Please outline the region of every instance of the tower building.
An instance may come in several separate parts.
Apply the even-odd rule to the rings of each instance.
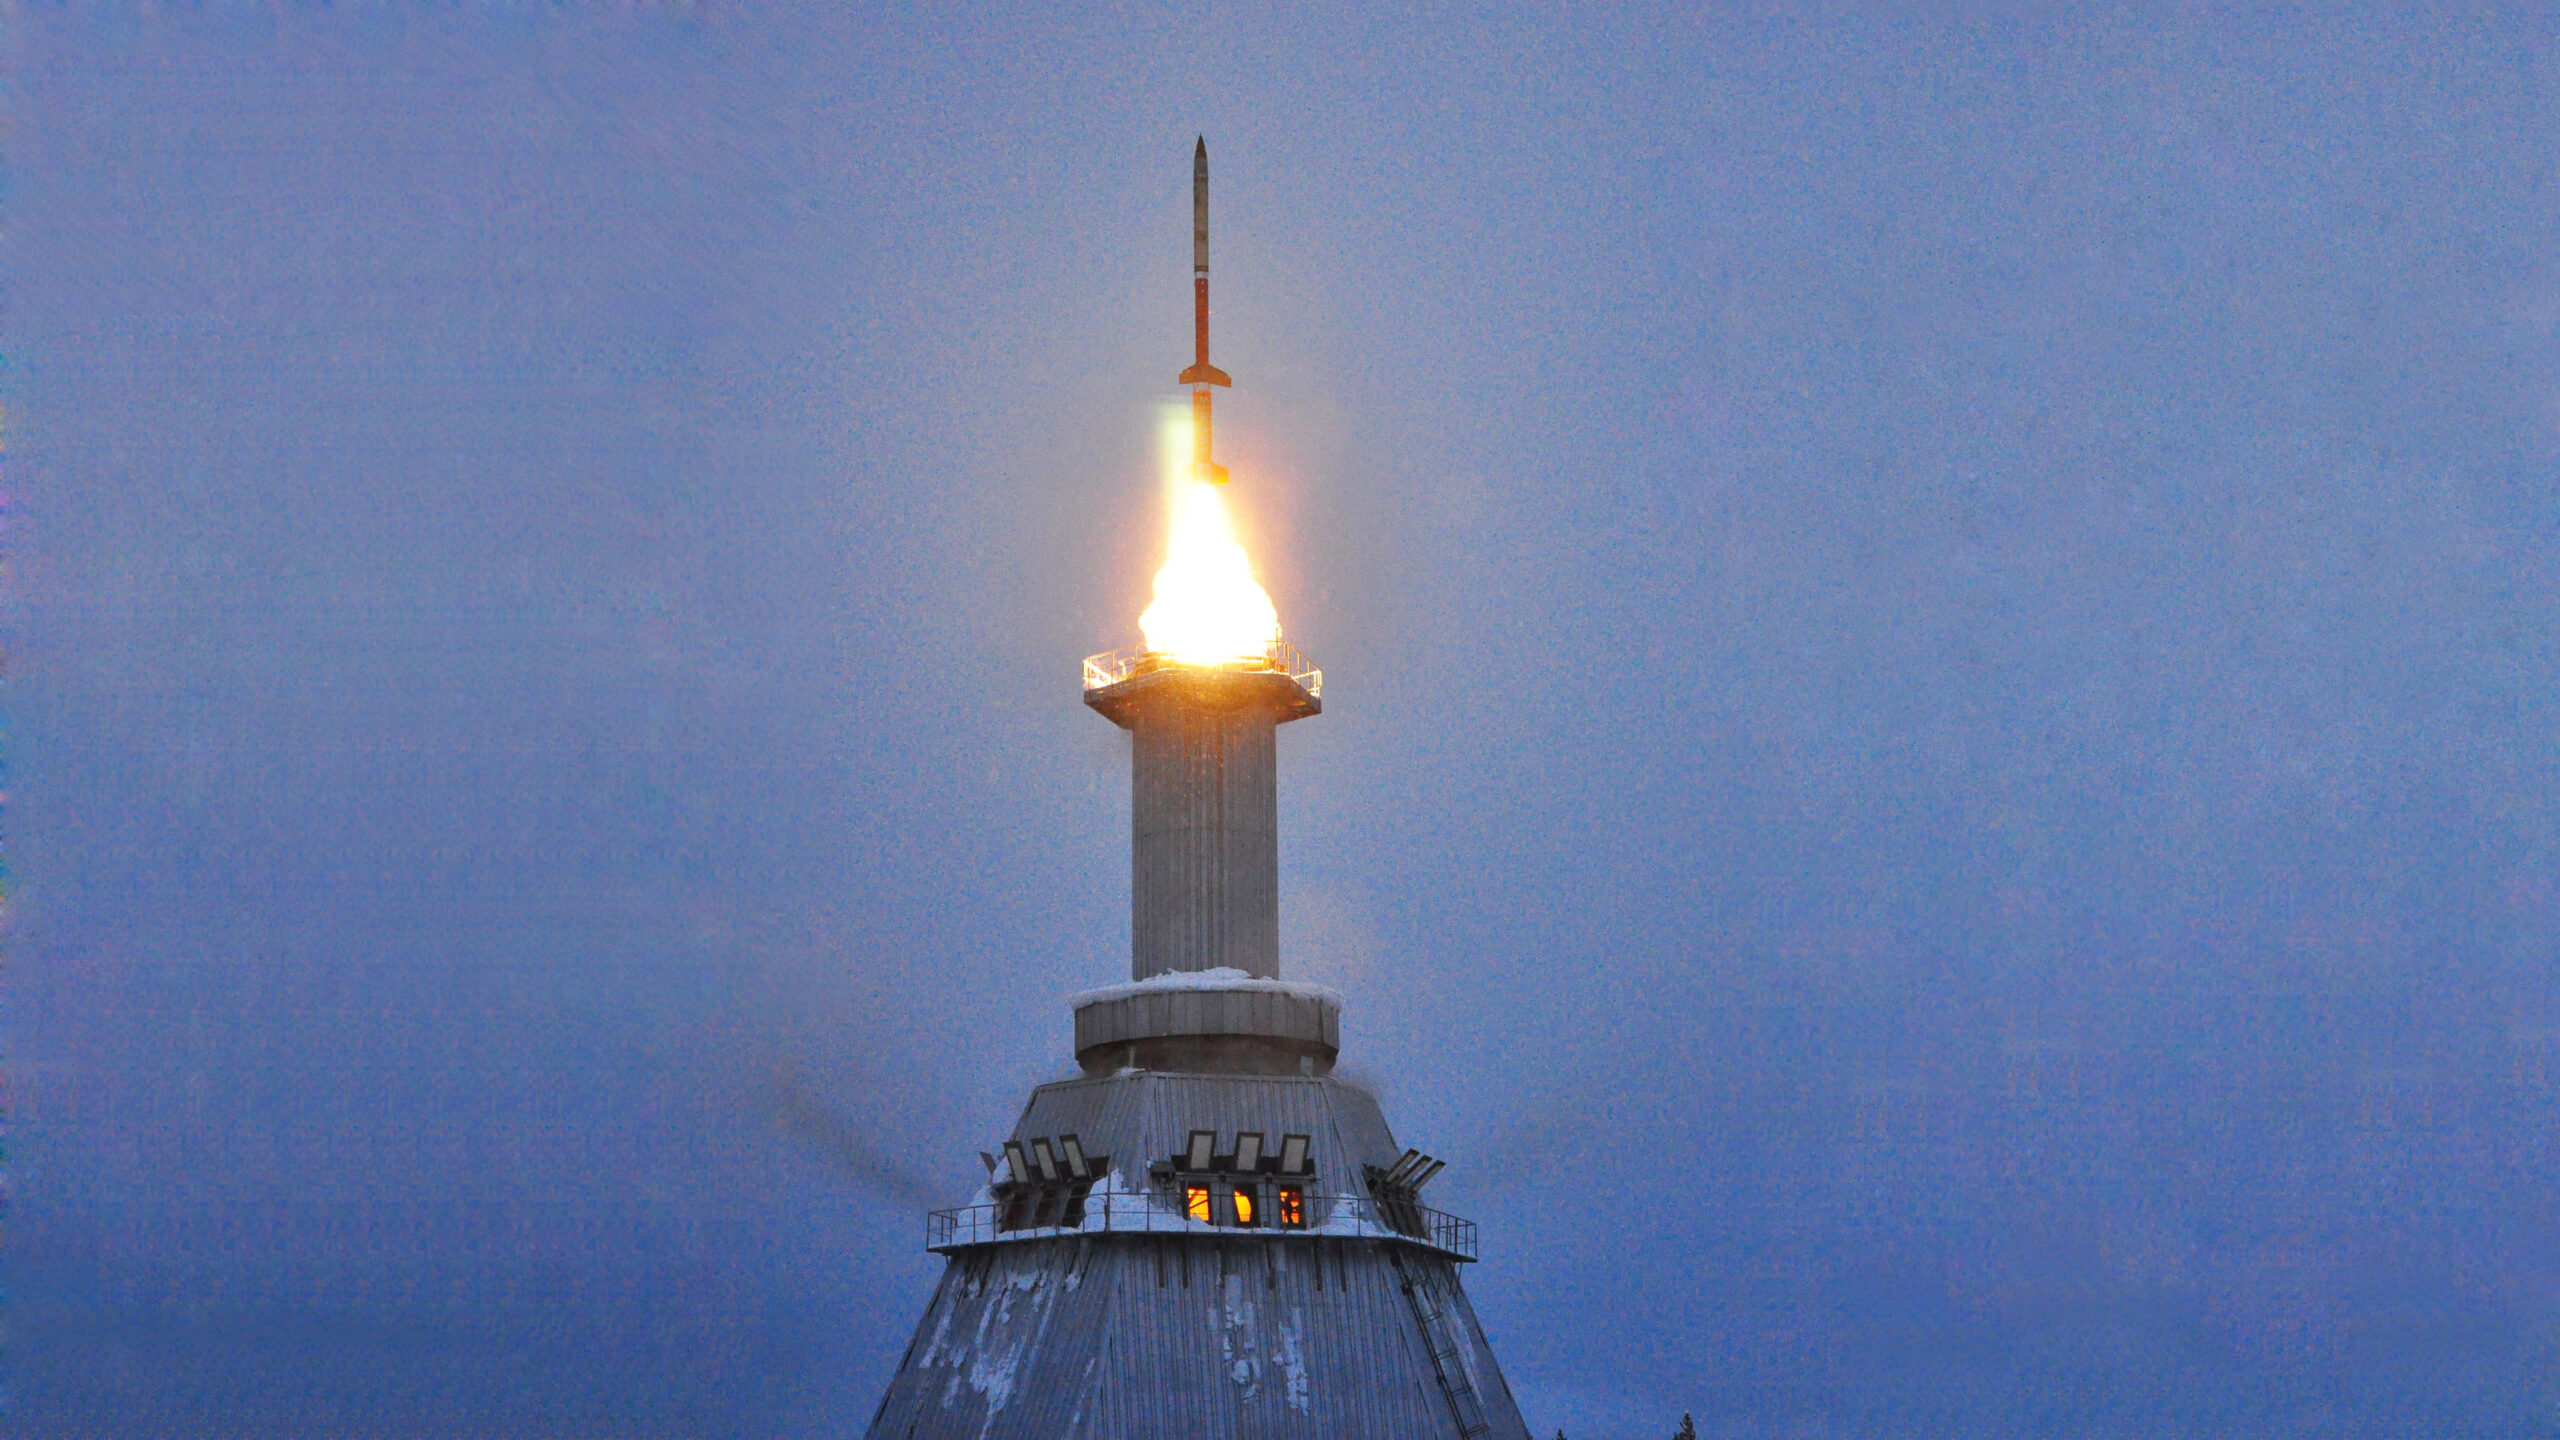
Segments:
[[[1526,1429],[1460,1283],[1460,1267],[1477,1259],[1476,1226],[1423,1203],[1441,1162],[1397,1143],[1373,1095],[1335,1076],[1341,1004],[1330,990],[1281,980],[1278,954],[1275,727],[1320,712],[1322,678],[1283,642],[1255,661],[1202,666],[1142,652],[1087,661],[1085,702],[1131,733],[1133,797],[1132,982],[1071,997],[1080,1078],[1039,1087],[990,1164],[990,1183],[974,1203],[929,1215],[926,1242],[948,1265],[869,1429],[872,1439],[1243,1440],[1247,1437],[1525,1438]]]
[[[1184,557],[1170,559],[1146,620],[1149,644],[1085,661],[1084,702],[1130,735],[1132,761],[1131,980],[1070,997],[1080,1078],[1038,1086],[1009,1135],[984,1155],[989,1182],[972,1203],[928,1215],[926,1244],[948,1262],[868,1431],[873,1440],[1359,1440],[1527,1440],[1526,1428],[1459,1280],[1478,1255],[1476,1226],[1425,1203],[1442,1162],[1397,1143],[1374,1095],[1335,1076],[1342,1006],[1334,992],[1282,978],[1279,945],[1276,730],[1322,711],[1322,675],[1279,635],[1270,607],[1226,541],[1259,609],[1238,640],[1204,645],[1157,617]],[[1212,506],[1227,473],[1207,463],[1208,386],[1229,381],[1207,363],[1206,146],[1194,153],[1198,345],[1187,482]]]

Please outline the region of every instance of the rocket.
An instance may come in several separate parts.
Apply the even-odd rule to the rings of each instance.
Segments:
[[[1193,161],[1193,209],[1195,328],[1195,363],[1179,375],[1178,383],[1192,386],[1193,438],[1193,471],[1196,479],[1213,484],[1227,484],[1228,470],[1211,461],[1211,386],[1232,386],[1230,376],[1209,362],[1208,161],[1203,135],[1197,139]]]

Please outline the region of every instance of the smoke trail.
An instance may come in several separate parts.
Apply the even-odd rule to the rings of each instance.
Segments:
[[[766,1092],[775,1120],[788,1133],[864,1187],[884,1197],[922,1210],[947,1201],[924,1177],[879,1146],[868,1131],[828,1103],[789,1060],[776,1060],[768,1070]]]

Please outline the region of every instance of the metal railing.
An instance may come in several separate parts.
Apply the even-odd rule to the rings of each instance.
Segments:
[[[1178,665],[1198,669],[1284,674],[1316,699],[1321,699],[1322,671],[1286,639],[1275,639],[1260,656],[1241,656],[1214,662],[1188,661],[1138,645],[1086,657],[1083,663],[1083,688],[1088,691],[1105,688],[1131,678]]]
[[[1301,1227],[1223,1225],[1191,1218],[1176,1202],[1157,1195],[1096,1192],[1087,1196],[1077,1223],[1002,1229],[1005,1204],[985,1204],[930,1211],[926,1217],[926,1249],[938,1253],[994,1243],[1109,1233],[1179,1234],[1232,1237],[1275,1237],[1308,1236],[1395,1240],[1437,1251],[1463,1261],[1478,1260],[1478,1229],[1473,1221],[1417,1205],[1397,1206],[1412,1212],[1419,1225],[1391,1225],[1369,1197],[1356,1195],[1307,1195],[1308,1223]]]
[[[1425,1223],[1427,1243],[1433,1247],[1471,1261],[1478,1258],[1478,1229],[1475,1222],[1448,1213],[1417,1206]]]

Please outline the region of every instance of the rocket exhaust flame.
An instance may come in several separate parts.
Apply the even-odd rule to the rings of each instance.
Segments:
[[[1155,577],[1152,602],[1139,617],[1147,650],[1187,663],[1210,664],[1266,654],[1280,634],[1275,606],[1254,575],[1250,560],[1235,533],[1219,489],[1191,478],[1189,462],[1193,440],[1189,425],[1176,419],[1167,425],[1164,440],[1167,490],[1171,511],[1166,561]]]

